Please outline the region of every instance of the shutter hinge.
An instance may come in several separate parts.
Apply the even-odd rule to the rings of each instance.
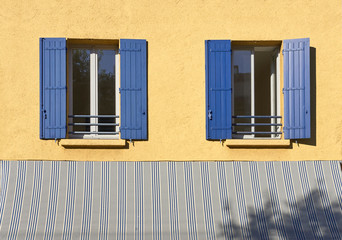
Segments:
[[[119,92],[121,95],[121,88],[119,88]]]
[[[282,55],[284,55],[284,48],[282,51]]]
[[[283,87],[282,90],[283,95],[285,90]]]
[[[212,110],[209,109],[208,114],[209,121],[210,120],[212,120]]]

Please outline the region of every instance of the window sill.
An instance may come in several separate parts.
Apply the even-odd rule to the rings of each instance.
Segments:
[[[126,141],[121,139],[120,140],[112,139],[101,140],[95,139],[61,139],[58,144],[65,148],[124,148],[126,145]]]
[[[230,139],[225,141],[225,145],[231,148],[241,147],[242,148],[252,148],[250,147],[259,148],[271,147],[276,148],[285,148],[290,147],[290,140],[286,140],[280,139],[279,140],[275,139]]]

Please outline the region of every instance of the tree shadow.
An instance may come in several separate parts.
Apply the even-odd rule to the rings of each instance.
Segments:
[[[267,199],[262,207],[258,209],[248,208],[248,213],[246,224],[242,224],[235,218],[230,217],[229,221],[225,224],[220,224],[221,230],[221,236],[226,239],[243,239],[247,238],[254,239],[341,239],[342,223],[342,210],[338,202],[329,202],[329,198],[326,192],[318,190],[313,190],[307,194],[304,198],[298,199],[294,202],[282,202],[280,205],[288,204],[289,212],[281,212],[281,207],[270,199]],[[230,207],[227,201],[224,211],[229,217]]]

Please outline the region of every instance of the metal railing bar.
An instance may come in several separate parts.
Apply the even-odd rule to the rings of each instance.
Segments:
[[[282,126],[282,124],[278,124],[266,123],[234,123],[231,125],[236,126]]]
[[[239,131],[235,131],[237,132],[233,132],[233,134],[282,134],[282,132],[249,132]]]
[[[97,132],[81,131],[72,131],[67,133],[72,134],[109,134],[116,135],[120,133],[118,132]]]
[[[238,115],[236,116],[231,116],[234,118],[282,118],[282,116],[254,116],[242,115]]]
[[[115,123],[70,123],[67,125],[72,126],[119,126],[119,124]]]
[[[68,115],[69,118],[119,118],[119,115]]]

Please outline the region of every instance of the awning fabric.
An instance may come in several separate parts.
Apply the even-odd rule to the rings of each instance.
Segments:
[[[282,162],[112,162],[35,161],[34,161],[1,161],[0,219],[0,239],[234,239],[342,239],[342,187],[340,161]]]

